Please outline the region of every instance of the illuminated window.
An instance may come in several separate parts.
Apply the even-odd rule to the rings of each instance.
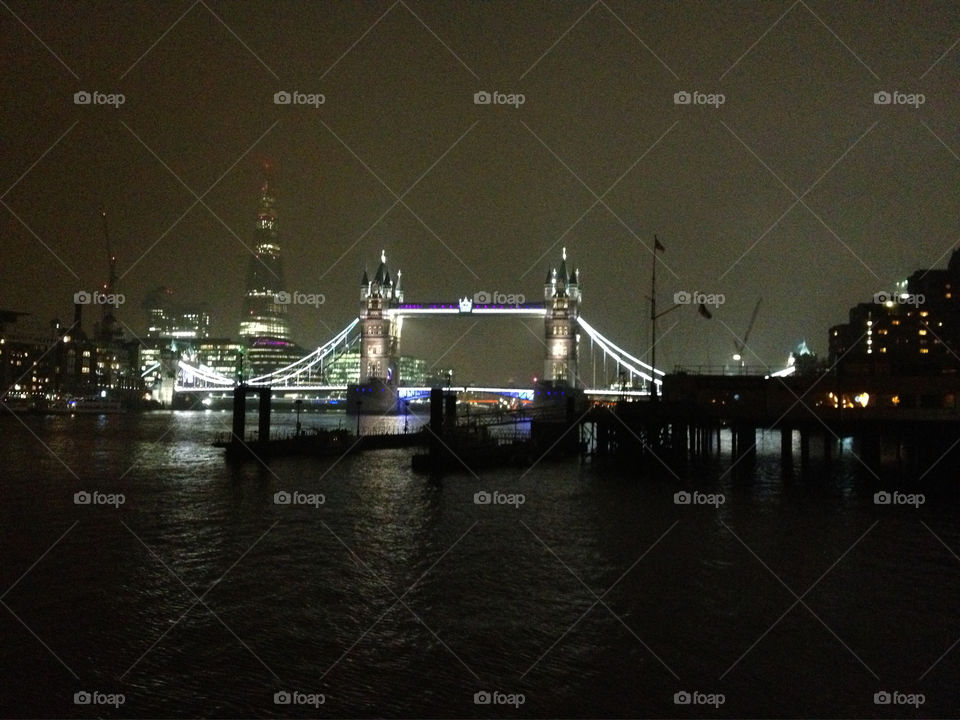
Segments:
[[[927,354],[929,353],[929,349],[925,347],[921,347],[918,351],[922,354]]]
[[[925,329],[920,329],[918,332],[918,334],[922,336],[927,334],[927,330]]]
[[[900,325],[900,321],[898,320],[893,320],[892,319],[891,324],[896,326]]]

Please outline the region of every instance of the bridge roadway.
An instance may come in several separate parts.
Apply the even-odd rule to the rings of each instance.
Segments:
[[[534,388],[513,388],[481,386],[445,386],[443,390],[461,393],[480,393],[510,396],[532,401],[534,394]],[[319,385],[273,386],[272,390],[275,397],[285,394],[298,394],[306,392],[330,393],[347,391],[347,385]],[[607,400],[623,397],[636,399],[649,397],[649,392],[638,390],[584,389],[585,397]],[[209,387],[175,386],[174,391],[178,393],[222,393],[232,395],[235,386]],[[401,398],[410,398],[429,397],[431,387],[409,387],[401,386],[398,393]]]

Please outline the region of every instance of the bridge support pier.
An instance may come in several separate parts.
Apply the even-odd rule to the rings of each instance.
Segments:
[[[781,463],[786,466],[792,465],[793,457],[792,439],[793,433],[793,429],[788,426],[781,426],[780,430],[781,442]]]
[[[233,397],[232,442],[243,442],[245,431],[246,395],[247,387],[241,384],[234,389]]]
[[[452,430],[456,428],[457,420],[457,396],[453,392],[444,397],[443,422],[444,426]],[[432,389],[431,394],[435,391]]]
[[[266,441],[270,439],[271,412],[271,404],[272,392],[270,387],[263,387],[258,390],[259,399],[258,420],[258,439],[261,441]]]

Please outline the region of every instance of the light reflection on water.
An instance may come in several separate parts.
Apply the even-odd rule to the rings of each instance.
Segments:
[[[82,418],[30,418],[25,421],[55,457],[13,417],[0,422],[4,466],[0,580],[5,603],[81,678],[77,681],[12,614],[2,609],[3,716],[110,715],[113,711],[72,705],[73,693],[84,688],[126,693],[119,716],[371,716],[416,717],[704,715],[673,703],[673,692],[685,689],[726,694],[717,716],[874,716],[873,693],[883,688],[925,692],[924,715],[952,715],[960,701],[954,682],[960,655],[949,654],[920,681],[920,677],[960,634],[960,563],[940,541],[960,553],[956,495],[932,495],[920,510],[875,507],[870,483],[845,451],[829,471],[782,470],[776,438],[764,437],[752,472],[724,474],[725,458],[679,483],[667,473],[558,462],[429,480],[410,471],[410,450],[389,450],[337,459],[279,458],[268,464],[228,464],[210,442],[229,428],[230,414],[212,411]],[[326,693],[327,703],[320,710],[273,705],[273,693],[284,688]],[[474,705],[473,693],[483,689],[525,693],[522,709]],[[120,509],[73,505],[73,493],[84,489],[125,494]],[[674,505],[673,494],[683,487],[725,495],[719,508]],[[279,490],[324,495],[320,507],[273,504]],[[473,495],[481,490],[523,495],[523,505],[475,505]],[[303,414],[303,427],[353,427],[353,417]],[[364,426],[402,428],[403,417]],[[297,420],[276,416],[274,427],[293,427]],[[31,570],[31,565],[67,530],[67,535]]]

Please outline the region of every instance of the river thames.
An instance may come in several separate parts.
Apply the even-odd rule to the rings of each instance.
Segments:
[[[409,449],[368,452],[339,459],[286,458],[230,466],[210,443],[229,428],[229,413],[206,411],[82,417],[0,417],[2,461],[0,656],[0,715],[26,717],[954,717],[960,707],[960,530],[956,492],[902,488],[912,504],[876,505],[875,488],[846,447],[828,473],[780,469],[777,440],[762,436],[753,472],[724,475],[721,464],[691,478],[569,461],[542,461],[532,468],[453,474],[437,481],[412,473]],[[304,426],[355,427],[343,414],[306,415]]]

